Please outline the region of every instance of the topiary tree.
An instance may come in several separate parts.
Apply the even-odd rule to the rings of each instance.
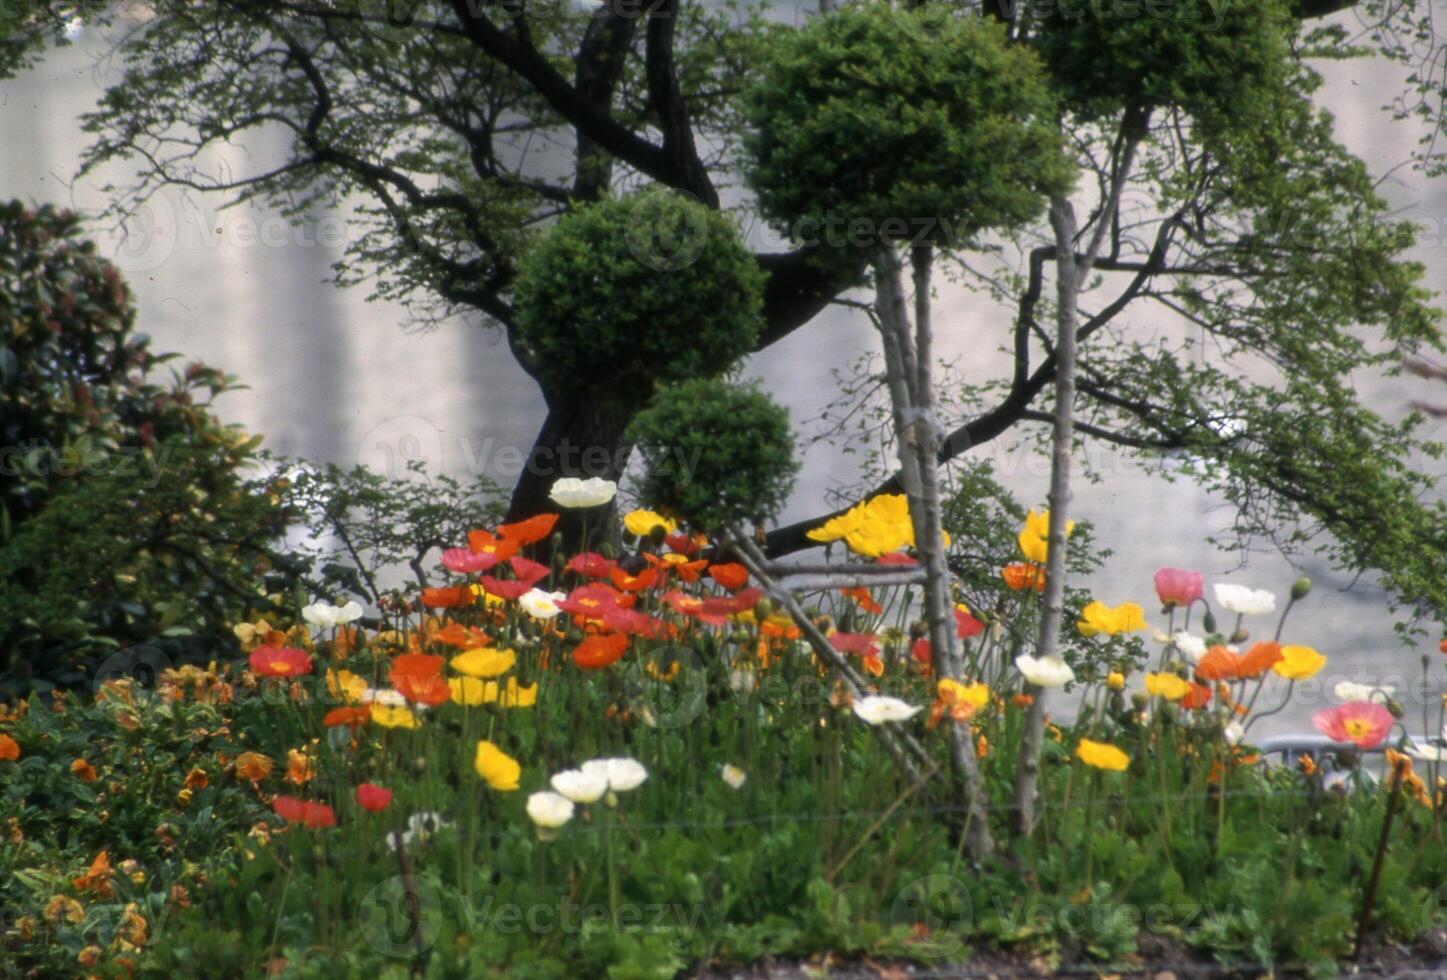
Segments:
[[[1287,0],[1173,0],[1136,16],[1126,16],[1100,0],[1091,0],[1077,10],[1046,4],[1040,21],[1031,28],[1031,43],[1047,65],[1062,103],[1084,118],[1105,118],[1129,106],[1139,111],[1162,107],[1177,108],[1209,127],[1257,108],[1289,79],[1291,40],[1300,26]]]
[[[776,515],[787,499],[799,467],[787,411],[754,385],[738,386],[718,380],[698,379],[663,387],[631,424],[627,434],[643,457],[645,468],[640,497],[650,506],[685,519],[696,529],[714,533],[733,523],[752,521],[760,523]]]
[[[540,498],[561,475],[619,479],[628,456],[622,434],[632,416],[649,401],[657,384],[718,375],[754,346],[759,335],[764,275],[744,245],[731,217],[661,187],[626,197],[607,198],[571,211],[541,235],[520,261],[515,297],[518,345],[543,389],[554,416],[565,419],[577,446],[560,452],[553,440],[540,438],[521,479],[537,483]],[[558,530],[568,539],[580,530],[569,513]]]
[[[781,36],[745,101],[745,113],[752,131],[745,141],[747,177],[764,215],[808,243],[823,229],[866,225],[870,242],[907,239],[961,247],[986,228],[1012,228],[1040,215],[1047,194],[1069,188],[1074,172],[1054,123],[1056,106],[1038,59],[1025,48],[1008,44],[1003,25],[984,18],[966,18],[929,6],[907,11],[877,3],[848,6]]]
[[[660,187],[625,197],[609,198],[575,210],[544,232],[520,262],[515,298],[520,343],[537,365],[537,378],[547,391],[589,388],[590,399],[621,397],[621,392],[651,394],[653,384],[718,374],[751,349],[759,334],[763,277],[729,216]],[[603,390],[582,383],[587,378],[607,379]]]

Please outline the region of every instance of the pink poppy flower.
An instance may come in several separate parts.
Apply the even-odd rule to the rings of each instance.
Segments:
[[[497,554],[485,552],[478,553],[466,548],[452,548],[444,551],[441,556],[440,561],[445,568],[457,574],[471,574],[488,571],[498,563]]]
[[[1188,606],[1203,596],[1204,581],[1201,573],[1166,567],[1155,571],[1154,580],[1155,590],[1162,605],[1166,607],[1179,606]]]
[[[1354,701],[1320,711],[1313,716],[1313,723],[1323,734],[1337,742],[1351,742],[1364,749],[1374,748],[1385,740],[1394,723],[1393,714],[1384,706],[1376,702]]]

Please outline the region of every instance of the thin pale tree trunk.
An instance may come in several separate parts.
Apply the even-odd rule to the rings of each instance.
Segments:
[[[938,459],[942,429],[933,414],[934,397],[931,374],[930,269],[933,255],[926,245],[914,251],[915,321],[912,337],[899,257],[892,246],[883,246],[876,255],[876,304],[886,361],[886,377],[901,447],[900,460],[917,549],[926,570],[925,605],[934,678],[960,679],[960,661],[950,591],[950,577],[943,544]],[[949,732],[952,764],[964,791],[966,812],[966,847],[973,860],[979,861],[994,849],[988,821],[988,800],[969,726],[951,722]]]

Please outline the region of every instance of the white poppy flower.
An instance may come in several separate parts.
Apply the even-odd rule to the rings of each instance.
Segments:
[[[1061,687],[1075,679],[1073,669],[1058,655],[1050,655],[1038,658],[1028,655],[1022,655],[1015,660],[1015,665],[1028,682],[1036,686],[1044,688]]]
[[[350,601],[343,605],[337,606],[324,602],[317,602],[304,607],[301,612],[302,618],[310,624],[319,628],[334,628],[354,621],[362,617],[364,609],[355,601]]]
[[[1240,743],[1245,733],[1244,726],[1238,721],[1233,720],[1226,725],[1223,731],[1223,735],[1228,744],[1234,746]]]
[[[1228,583],[1215,583],[1213,587],[1217,603],[1227,611],[1241,615],[1258,615],[1272,613],[1276,607],[1276,596],[1271,592]]]
[[[403,707],[408,705],[407,699],[399,692],[394,689],[382,689],[366,688],[361,692],[360,702],[364,704],[376,704],[388,707]]]
[[[550,493],[550,499],[562,507],[572,509],[600,506],[613,500],[617,491],[617,483],[597,477],[586,479],[564,477],[555,482]]]
[[[597,758],[584,763],[580,768],[584,774],[601,775],[607,782],[607,787],[610,792],[625,792],[635,789],[647,779],[647,769],[633,758]]]
[[[573,769],[560,772],[552,776],[550,782],[556,792],[574,803],[594,803],[608,791],[609,785],[606,774],[596,771],[589,772],[579,769]]]
[[[747,776],[743,769],[736,766],[729,764],[722,765],[721,777],[727,785],[736,790],[740,789],[746,780]]]
[[[909,719],[923,709],[918,706],[913,706],[899,699],[887,696],[867,696],[854,701],[852,706],[855,714],[866,723],[876,726],[886,722],[901,722]]]
[[[1344,680],[1337,683],[1333,689],[1333,694],[1336,699],[1345,702],[1352,702],[1356,701],[1385,703],[1390,698],[1392,691],[1388,688]]]
[[[451,826],[450,822],[444,819],[439,813],[432,811],[423,811],[409,817],[407,828],[401,835],[404,847],[409,847],[415,842],[426,842],[437,832]],[[397,843],[390,833],[387,837],[388,846],[396,851]]]
[[[1407,746],[1407,754],[1418,760],[1432,762],[1447,762],[1447,748],[1440,747],[1411,740]]]
[[[531,794],[527,799],[526,812],[536,825],[545,829],[555,829],[567,823],[573,816],[575,807],[573,801],[557,793],[549,791],[539,791]]]
[[[534,619],[545,620],[551,619],[558,615],[560,611],[556,603],[566,598],[566,593],[560,592],[549,592],[535,588],[523,594],[518,601],[523,610]]]
[[[1170,637],[1170,641],[1177,650],[1190,657],[1193,662],[1197,662],[1203,657],[1207,650],[1206,642],[1201,638],[1186,631],[1178,631]]]

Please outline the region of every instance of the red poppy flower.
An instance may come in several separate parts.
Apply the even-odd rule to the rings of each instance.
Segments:
[[[758,588],[748,588],[728,597],[713,597],[704,599],[702,605],[702,611],[709,615],[734,615],[753,609],[764,596],[763,590]]]
[[[749,576],[746,568],[742,564],[734,563],[718,563],[709,567],[708,572],[709,576],[729,591],[735,591],[747,584]]]
[[[641,571],[636,575],[630,575],[621,568],[615,565],[610,571],[610,580],[615,587],[626,592],[640,592],[650,588],[657,583],[659,576],[658,568],[649,568]]]
[[[511,557],[517,552],[519,545],[516,541],[495,535],[491,532],[486,530],[475,530],[468,533],[468,547],[473,553],[493,555],[497,560],[504,560]]]
[[[550,571],[549,567],[521,556],[513,556],[509,562],[517,579],[524,582],[530,587],[534,585],[549,575]]]
[[[363,783],[357,787],[356,798],[358,805],[369,812],[379,812],[387,807],[391,802],[393,795],[392,791],[369,783]]]
[[[573,590],[568,597],[556,603],[560,609],[580,617],[591,618],[598,618],[609,608],[620,606],[632,606],[632,597],[623,595],[611,587],[602,583],[592,583]]]
[[[1206,685],[1193,683],[1189,692],[1179,702],[1185,709],[1199,709],[1205,707],[1211,698],[1211,688]]]
[[[249,656],[249,664],[253,672],[260,676],[291,677],[310,674],[313,666],[311,657],[300,649],[285,647],[268,646],[257,647]]]
[[[617,632],[634,634],[656,639],[668,634],[670,630],[669,624],[640,612],[619,606],[614,606],[605,610],[601,615],[601,620],[606,628]]]
[[[488,594],[507,600],[516,600],[531,589],[532,585],[526,581],[516,580],[500,580],[490,575],[484,575],[478,580]]]
[[[836,632],[828,636],[831,647],[842,652],[853,653],[861,656],[876,655],[879,651],[877,637],[873,634]]]
[[[322,721],[326,727],[336,727],[342,725],[347,725],[355,728],[365,724],[370,716],[370,708],[366,706],[357,707],[353,706],[342,706],[329,710]]]
[[[329,805],[307,801],[284,795],[278,795],[273,801],[272,806],[274,811],[290,824],[301,824],[314,829],[336,826],[335,813]]]
[[[884,611],[883,606],[874,599],[868,589],[864,587],[854,587],[841,589],[843,595],[851,600],[860,608],[866,612],[876,615]]]
[[[910,652],[912,659],[925,665],[932,665],[932,645],[928,639],[922,637],[915,640],[910,647]]]
[[[607,578],[615,562],[595,552],[583,552],[574,556],[565,566],[566,570],[592,578]]]
[[[560,516],[555,512],[536,515],[520,522],[500,525],[497,529],[497,536],[519,547],[529,545],[543,540],[551,534]]]
[[[440,563],[449,570],[459,574],[473,574],[490,570],[500,559],[496,554],[488,552],[475,552],[469,548],[452,548],[444,551],[441,556]]]
[[[665,536],[664,541],[668,548],[674,552],[692,556],[698,554],[707,540],[703,535],[691,535],[681,532],[676,533]]]
[[[617,633],[590,636],[583,640],[573,651],[573,659],[580,668],[589,669],[599,669],[609,666],[622,658],[630,644],[630,639],[626,634]]]
[[[957,607],[954,611],[954,615],[957,628],[957,635],[962,639],[967,639],[978,635],[984,631],[984,624],[976,619],[965,610]]]
[[[470,586],[462,585],[451,587],[431,587],[423,590],[420,597],[421,604],[430,608],[453,608],[470,605],[474,599]]]

